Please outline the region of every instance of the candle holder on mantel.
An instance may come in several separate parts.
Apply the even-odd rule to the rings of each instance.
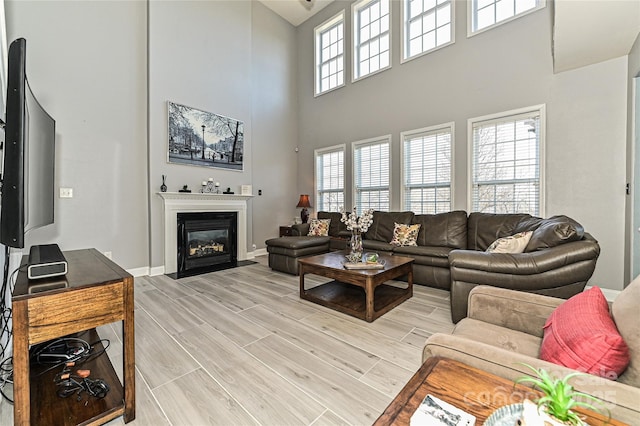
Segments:
[[[207,181],[202,181],[202,184],[201,193],[212,193],[219,194],[219,190],[220,184],[219,182],[214,182],[212,178],[208,178],[210,179]]]

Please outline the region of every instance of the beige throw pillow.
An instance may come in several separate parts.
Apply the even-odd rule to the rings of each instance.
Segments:
[[[509,253],[513,254],[518,253],[523,253],[527,245],[531,238],[533,231],[525,231],[506,237],[500,238],[493,242],[486,250],[486,252],[493,253]]]
[[[308,231],[308,236],[328,236],[329,226],[332,219],[311,219],[310,224],[309,233]]]
[[[417,246],[416,242],[419,231],[421,225],[419,224],[410,225],[394,223],[393,237],[389,244],[400,246]]]

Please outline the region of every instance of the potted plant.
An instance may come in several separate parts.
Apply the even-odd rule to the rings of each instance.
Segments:
[[[523,364],[534,372],[534,376],[525,376],[517,380],[516,383],[531,383],[534,389],[538,388],[544,395],[534,403],[524,401],[522,420],[519,424],[524,425],[550,424],[555,425],[582,425],[586,424],[573,409],[577,407],[583,407],[598,412],[602,411],[592,403],[602,405],[602,401],[595,397],[575,390],[569,382],[571,378],[578,376],[587,376],[587,374],[578,372],[570,374],[561,379],[554,377],[542,368],[537,369],[527,364]],[[538,420],[542,417],[543,421]]]

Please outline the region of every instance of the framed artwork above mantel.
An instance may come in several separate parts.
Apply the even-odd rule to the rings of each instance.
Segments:
[[[232,118],[201,110],[168,101],[168,163],[217,168],[235,171],[243,171],[244,139],[244,129],[243,122]]]

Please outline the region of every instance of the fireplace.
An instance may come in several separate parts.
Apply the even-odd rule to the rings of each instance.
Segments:
[[[237,241],[237,212],[194,212],[190,213],[177,213],[177,277],[183,277],[223,269],[236,266],[238,258]]]

